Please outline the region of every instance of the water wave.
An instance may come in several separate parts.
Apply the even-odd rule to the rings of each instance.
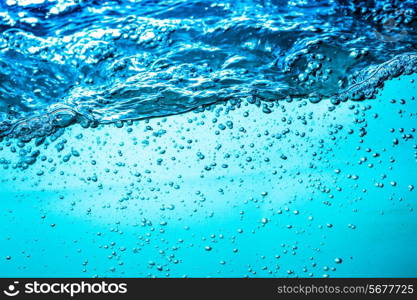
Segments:
[[[0,136],[11,136],[26,140],[50,134],[57,129],[76,122],[88,125],[177,114],[220,101],[270,102],[285,99],[308,98],[312,103],[328,98],[335,104],[349,100],[361,100],[373,97],[385,80],[417,71],[416,33],[417,17],[416,11],[417,1],[370,1],[324,0],[318,1],[296,0],[223,1],[219,3],[203,1],[75,1],[9,0],[1,4],[0,27]]]

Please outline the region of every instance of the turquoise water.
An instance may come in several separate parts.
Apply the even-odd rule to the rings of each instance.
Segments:
[[[260,108],[249,104],[227,114],[215,111],[225,107],[215,107],[214,112],[192,113],[137,122],[123,128],[105,126],[93,129],[84,129],[77,125],[66,129],[64,134],[41,152],[46,158],[23,172],[12,168],[1,170],[1,268],[3,276],[201,276],[250,277],[293,276],[416,276],[417,262],[414,254],[417,245],[416,190],[410,190],[416,183],[416,145],[413,139],[405,141],[402,136],[411,132],[416,123],[415,83],[411,84],[409,75],[388,83],[376,100],[339,106],[330,113],[326,102],[314,105],[302,101],[283,105],[287,111],[277,110],[265,118]],[[366,119],[368,134],[361,139],[358,135],[361,125],[354,120]],[[64,163],[62,157],[74,149],[81,154]],[[17,156],[3,145],[2,156],[12,160]],[[233,129],[218,130],[218,125],[233,121]],[[64,150],[57,152],[55,145],[66,140]],[[298,116],[306,116],[307,125],[303,125]],[[283,138],[276,137],[287,129],[291,129]],[[406,104],[398,103],[400,93]],[[281,120],[293,120],[291,126]],[[398,145],[392,145],[395,138],[400,141]],[[338,258],[343,259],[340,265],[334,261]],[[199,160],[199,151],[205,156]]]
[[[394,16],[397,23],[385,33],[391,23],[375,17],[382,15],[379,8],[370,8],[357,15],[357,7],[348,1],[245,1],[240,4],[168,1],[159,2],[31,1],[7,1],[2,15],[0,98],[1,116],[0,137],[0,275],[6,277],[415,277],[417,273],[416,202],[417,198],[416,87],[415,20],[414,1],[386,1],[398,8],[383,10],[386,18]],[[356,29],[372,16],[377,35]],[[139,30],[134,38],[118,34],[116,30]],[[336,19],[341,9],[345,19]],[[334,40],[343,33],[346,39]]]

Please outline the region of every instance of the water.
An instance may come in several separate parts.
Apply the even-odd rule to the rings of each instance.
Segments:
[[[417,60],[416,41],[416,1],[370,1],[359,4],[354,1],[49,1],[7,0],[0,5],[0,214],[3,229],[0,234],[0,268],[2,276],[25,276],[254,277],[303,277],[416,276],[416,171],[417,145],[415,141]]]

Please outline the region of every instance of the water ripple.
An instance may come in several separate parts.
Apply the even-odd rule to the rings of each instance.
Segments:
[[[54,129],[76,122],[95,124],[176,114],[220,101],[269,102],[292,98],[308,98],[312,103],[329,98],[335,104],[349,100],[361,100],[373,97],[377,88],[386,80],[404,73],[416,72],[416,1],[369,1],[365,3],[344,0],[300,1],[224,1],[217,3],[201,1],[75,1],[9,0],[1,4],[0,27],[0,136],[11,135],[26,139],[51,133]]]

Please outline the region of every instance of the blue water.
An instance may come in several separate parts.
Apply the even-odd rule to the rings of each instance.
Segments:
[[[416,196],[417,153],[416,134],[417,24],[416,1],[220,1],[75,1],[7,0],[0,3],[0,275],[7,277],[247,277],[417,277]]]

